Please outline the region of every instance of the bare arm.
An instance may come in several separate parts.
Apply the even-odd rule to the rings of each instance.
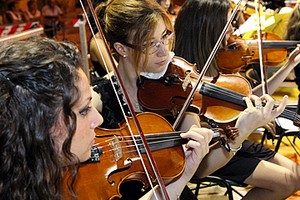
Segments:
[[[267,80],[268,89],[268,91],[271,96],[279,86],[286,78],[289,74],[300,61],[300,47],[297,47],[290,55],[288,60],[285,64],[285,65],[280,68],[274,75]],[[260,96],[262,95],[262,84],[260,84],[253,89],[253,94]]]
[[[209,147],[208,145],[214,133],[210,130],[205,128],[199,128],[195,125],[190,128],[188,132],[180,134],[182,138],[191,138],[186,145],[184,145],[186,161],[185,169],[179,179],[173,182],[166,186],[167,191],[169,195],[170,199],[178,199],[178,198],[186,185],[190,180],[194,174],[203,158],[209,151]],[[140,199],[156,199],[156,198],[152,190],[145,195]],[[161,194],[159,188],[156,187],[155,190],[157,193],[158,199],[162,199]]]
[[[260,98],[256,96],[252,95],[251,100],[249,98],[245,98],[246,103],[247,105],[247,109],[240,113],[240,115],[237,121],[235,126],[239,129],[239,136],[233,141],[228,139],[228,144],[233,148],[237,149],[242,143],[249,135],[254,130],[258,127],[260,127],[265,124],[272,120],[280,114],[284,109],[287,102],[287,96],[285,96],[280,106],[275,109],[273,109],[275,101],[268,95],[266,95]],[[233,152],[228,152],[218,144],[212,147],[211,147],[210,151],[200,164],[198,169],[195,175],[198,177],[204,177],[209,175],[226,164],[233,156]],[[261,109],[257,109],[252,102],[253,100],[255,105],[259,105],[264,100],[268,101],[265,107]]]
[[[99,38],[96,33],[96,38],[92,38],[90,44],[90,52],[91,60],[99,62],[101,66],[103,66],[105,71],[106,71],[105,64],[105,62],[107,67],[109,71],[109,72],[113,71],[113,67],[110,61],[110,59],[109,55],[106,50],[105,45],[102,39]],[[117,64],[117,63],[114,59],[115,64]],[[100,49],[101,53],[99,51]],[[101,54],[102,52],[102,56]]]

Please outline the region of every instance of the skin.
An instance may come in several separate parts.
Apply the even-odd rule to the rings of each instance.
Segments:
[[[133,102],[137,102],[137,89],[136,82],[138,78],[137,74],[132,64],[133,62],[131,55],[133,49],[122,44],[118,42],[113,45],[122,58],[119,61],[119,65],[118,67],[121,77],[124,77],[124,82],[125,88],[127,88],[130,95],[130,100]],[[165,68],[169,53],[169,50],[167,46],[161,44],[159,50],[155,53],[148,56],[148,62],[144,65],[141,64],[144,63],[144,56],[142,56],[140,67],[141,71],[146,72],[154,72],[158,73],[163,71]],[[166,27],[164,23],[162,17],[158,22],[156,26],[152,40],[160,41],[166,30]],[[136,112],[141,112],[140,108],[136,106],[135,109]],[[125,59],[124,57],[125,54]]]
[[[171,0],[163,0],[160,2],[160,6],[161,5],[163,9],[167,11],[170,6],[171,2]]]
[[[77,103],[72,109],[75,113],[77,117],[77,126],[76,131],[72,140],[71,147],[71,152],[77,155],[81,162],[86,161],[90,156],[91,152],[91,148],[94,143],[95,133],[94,129],[103,123],[103,118],[96,109],[92,105],[92,95],[88,80],[83,71],[81,70],[79,71],[80,77],[78,84],[79,91],[81,94],[80,100]]]

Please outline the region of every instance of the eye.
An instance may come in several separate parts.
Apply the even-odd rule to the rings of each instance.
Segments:
[[[79,111],[80,115],[85,116],[89,113],[88,112],[92,109],[92,106],[88,106]]]
[[[172,34],[172,31],[168,30],[166,30],[164,34],[161,38],[161,40],[163,40],[167,38],[168,36]]]
[[[157,41],[156,43],[156,41],[151,41],[149,45],[150,48],[156,46]]]
[[[165,40],[169,35],[167,33],[165,34],[161,37],[161,40]]]

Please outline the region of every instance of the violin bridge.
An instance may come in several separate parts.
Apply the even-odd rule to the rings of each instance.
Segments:
[[[191,82],[190,73],[192,72],[187,73],[187,74],[182,84],[182,88],[185,92],[188,86]]]
[[[123,155],[122,152],[122,148],[119,140],[117,136],[114,136],[114,139],[113,137],[110,143],[109,141],[109,145],[114,153],[114,155],[115,161],[117,161],[121,159]]]

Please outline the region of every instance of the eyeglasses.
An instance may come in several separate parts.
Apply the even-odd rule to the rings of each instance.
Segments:
[[[163,45],[167,45],[172,44],[174,36],[173,32],[169,30],[167,30],[165,34],[162,37],[160,41],[155,41],[155,40],[150,42],[148,49],[148,54],[152,54],[157,53],[162,44]],[[147,47],[146,45],[142,45],[142,46],[132,44],[125,42],[123,42],[124,44],[125,45],[136,50],[140,51],[144,53],[146,53]]]

